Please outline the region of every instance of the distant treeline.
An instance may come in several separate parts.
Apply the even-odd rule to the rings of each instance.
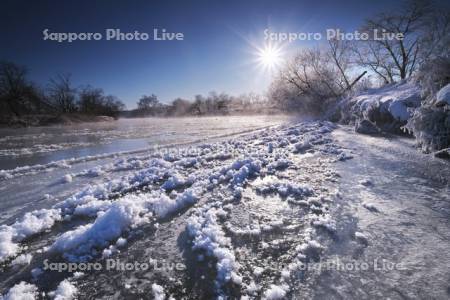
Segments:
[[[32,82],[27,78],[28,72],[26,67],[10,62],[0,62],[0,123],[13,125],[44,125],[49,118],[61,116],[65,118],[89,120],[89,116],[131,117],[166,116],[190,116],[265,113],[273,111],[277,107],[272,107],[268,99],[253,93],[241,95],[237,97],[222,93],[211,92],[206,96],[198,95],[192,100],[178,98],[167,104],[160,102],[155,94],[142,96],[137,103],[137,109],[126,111],[125,106],[118,98],[112,95],[108,95],[100,88],[96,88],[89,85],[74,87],[69,74],[59,74],[53,78],[44,86],[40,86]]]
[[[2,123],[6,123],[10,122],[14,119],[29,115],[53,115],[68,114],[99,115],[117,117],[119,112],[124,110],[125,106],[117,97],[110,95],[106,95],[102,89],[92,87],[88,85],[76,88],[71,84],[70,75],[64,74],[58,75],[51,79],[45,87],[39,86],[27,79],[27,69],[12,62],[0,62],[0,114]]]
[[[210,92],[207,96],[200,95],[196,95],[194,100],[190,100],[179,98],[175,99],[169,104],[162,103],[158,100],[157,96],[153,94],[149,96],[143,95],[137,103],[137,109],[121,113],[125,117],[135,117],[156,116],[160,117],[171,116],[194,116],[217,115],[240,114],[250,114],[267,113],[278,109],[272,106],[268,99],[260,95],[251,93],[241,95],[236,97],[223,93]]]

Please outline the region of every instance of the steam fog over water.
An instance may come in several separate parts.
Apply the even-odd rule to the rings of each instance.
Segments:
[[[126,151],[134,151],[142,149],[148,149],[154,147],[206,141],[212,138],[223,137],[280,124],[291,118],[283,115],[266,116],[244,116],[187,118],[158,118],[120,119],[114,122],[85,123],[68,126],[36,127],[15,129],[5,128],[0,128],[0,169],[8,169],[26,165],[43,164],[62,159],[76,158]]]

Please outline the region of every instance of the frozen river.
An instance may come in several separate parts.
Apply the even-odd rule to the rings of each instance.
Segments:
[[[75,291],[80,299],[213,299],[218,297],[233,299],[447,299],[449,295],[450,234],[449,163],[417,152],[411,139],[390,137],[371,137],[355,134],[351,128],[324,122],[298,122],[285,117],[225,117],[221,118],[125,120],[109,124],[93,124],[70,127],[34,128],[7,133],[2,140],[3,162],[10,164],[0,175],[0,225],[0,293],[49,294]],[[46,263],[74,263],[78,270],[60,272],[46,268]],[[82,263],[97,263],[99,270],[81,270]],[[51,149],[36,145],[61,145]]]

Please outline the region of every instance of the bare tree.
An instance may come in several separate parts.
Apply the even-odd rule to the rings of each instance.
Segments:
[[[396,74],[394,68],[394,64],[389,62],[389,55],[383,51],[382,46],[378,44],[368,42],[363,44],[358,42],[355,43],[353,48],[355,53],[355,62],[360,66],[368,69],[374,73],[382,80],[384,84],[390,83],[395,81]]]
[[[12,113],[17,116],[20,115],[21,107],[25,106],[28,97],[31,93],[32,86],[27,82],[26,77],[27,72],[26,68],[15,64],[10,62],[0,62],[0,102],[5,104],[10,111]]]
[[[344,90],[348,90],[351,89],[351,85],[348,73],[348,70],[350,66],[350,54],[349,56],[350,48],[349,43],[337,39],[333,39],[328,41],[329,47],[329,55],[334,63],[340,75],[339,78],[343,82],[338,82],[339,86]]]
[[[402,10],[396,13],[383,13],[374,18],[368,19],[362,29],[371,37],[366,41],[360,41],[356,43],[354,49],[356,56],[356,61],[360,66],[368,68],[376,74],[386,83],[394,82],[398,79],[402,80],[412,75],[420,63],[420,60],[426,58],[425,52],[430,49],[431,45],[426,45],[424,37],[428,31],[426,24],[427,21],[433,13],[431,1],[421,0],[409,0]]]
[[[60,112],[67,113],[74,112],[77,110],[76,101],[76,89],[72,87],[70,78],[70,74],[59,74],[54,78],[50,79],[50,82],[48,86],[48,90],[50,101],[57,107]]]
[[[112,95],[104,96],[104,91],[100,88],[95,88],[88,85],[82,88],[79,94],[79,100],[78,104],[80,112],[85,114],[98,115],[104,115],[116,117],[120,111],[122,111],[126,106],[116,97]]]
[[[103,114],[116,117],[119,113],[125,109],[125,106],[123,102],[115,96],[111,95],[108,95],[104,97],[102,113]]]
[[[156,107],[159,103],[158,99],[156,95],[153,94],[149,96],[145,95],[144,95],[140,98],[137,104],[139,110],[149,112]]]
[[[101,114],[104,104],[104,98],[105,98],[103,90],[99,88],[95,88],[89,85],[88,85],[81,88],[79,95],[79,100],[78,104],[80,111],[86,114]]]

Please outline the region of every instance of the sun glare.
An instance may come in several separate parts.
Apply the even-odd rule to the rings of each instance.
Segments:
[[[281,63],[282,61],[282,56],[281,49],[276,47],[273,45],[267,45],[263,48],[258,50],[258,59],[261,66],[265,69],[271,71],[275,70]]]

